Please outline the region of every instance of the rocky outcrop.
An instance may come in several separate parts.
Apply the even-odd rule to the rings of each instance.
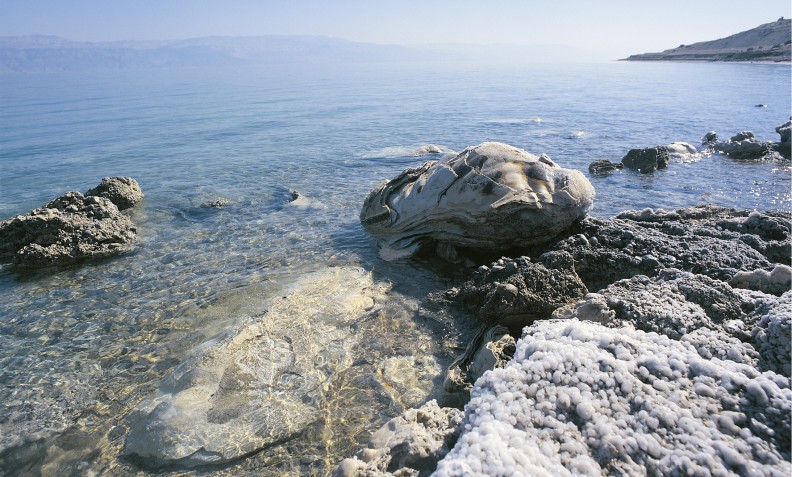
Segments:
[[[117,206],[108,198],[96,196],[84,196],[78,192],[70,192],[53,200],[40,209],[0,222],[0,262],[10,263],[16,268],[35,268],[68,265],[87,259],[107,257],[128,251],[136,238],[136,227],[128,217],[120,212]]]
[[[132,207],[139,203],[144,197],[143,193],[136,180],[129,177],[107,177],[102,179],[101,183],[96,187],[89,190],[84,195],[88,197],[93,196],[103,197],[108,199],[117,206],[119,210],[124,210]]]
[[[575,271],[590,291],[599,290],[618,280],[638,275],[655,276],[662,268],[676,268],[704,275],[721,280],[730,280],[738,271],[771,270],[775,263],[787,261],[792,249],[792,225],[787,214],[770,212],[762,213],[706,205],[669,211],[648,209],[637,211],[626,211],[611,220],[589,217],[582,221],[575,234],[554,244],[551,249],[570,253],[574,259]]]
[[[449,370],[446,386],[471,390],[456,446],[439,462],[434,475],[525,475],[544,472],[560,475],[729,473],[784,476],[790,473],[792,325],[792,292],[789,288],[792,226],[789,213],[741,211],[709,205],[671,210],[627,211],[612,219],[585,218],[564,238],[546,247],[537,258],[503,259],[478,269],[471,280],[443,295],[450,305],[462,306],[478,314],[486,324],[471,342],[469,348]],[[497,324],[512,316],[531,316],[516,346],[507,329]],[[547,286],[558,283],[558,297]],[[504,364],[507,348],[510,361]]]
[[[150,468],[174,465],[190,467],[225,463],[295,437],[319,417],[324,391],[332,377],[346,369],[353,363],[351,351],[356,345],[348,323],[373,305],[376,290],[370,274],[359,268],[339,267],[308,274],[274,301],[267,313],[243,327],[231,337],[219,343],[210,341],[193,357],[181,365],[163,381],[158,391],[143,402],[128,416],[129,428],[123,453],[141,465]]]
[[[627,168],[637,170],[642,173],[648,173],[653,172],[659,169],[664,169],[668,166],[669,158],[668,148],[662,146],[639,149],[631,149],[621,160],[622,164]]]
[[[355,458],[346,459],[341,462],[333,475],[339,477],[428,476],[435,468],[439,460],[444,457],[453,446],[459,433],[459,425],[462,420],[463,412],[457,409],[439,407],[436,401],[432,400],[417,409],[411,409],[387,423],[370,437],[367,448],[361,450]]]
[[[780,135],[780,142],[765,141],[761,141],[750,131],[743,131],[736,134],[727,141],[717,141],[717,136],[714,132],[708,133],[713,136],[708,139],[705,137],[706,144],[710,146],[713,150],[734,159],[743,160],[759,160],[779,158],[790,159],[790,140],[789,142],[791,120],[775,128],[776,132]]]
[[[424,246],[440,244],[443,255],[452,258],[454,246],[484,250],[491,252],[510,248],[547,242],[585,215],[593,203],[594,189],[581,172],[559,167],[546,156],[538,157],[516,148],[500,143],[484,143],[467,149],[447,161],[429,162],[415,169],[407,169],[394,179],[384,182],[372,191],[363,204],[360,219],[365,228],[378,238],[382,258],[393,259],[413,255]]]

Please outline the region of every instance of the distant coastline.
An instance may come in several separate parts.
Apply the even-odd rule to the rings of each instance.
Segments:
[[[634,54],[620,61],[693,61],[752,62],[776,63],[792,61],[792,20],[782,18],[774,22],[761,25],[755,28],[720,39],[679,46],[662,52]]]

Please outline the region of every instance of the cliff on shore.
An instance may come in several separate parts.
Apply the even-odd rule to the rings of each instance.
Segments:
[[[774,22],[761,25],[749,30],[720,39],[679,46],[675,48],[656,53],[646,53],[633,55],[623,60],[630,61],[747,61],[788,62],[792,60],[792,20],[781,18]]]

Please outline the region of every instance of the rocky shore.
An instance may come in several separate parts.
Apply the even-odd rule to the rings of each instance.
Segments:
[[[792,384],[790,380],[792,300],[792,218],[788,212],[738,210],[706,205],[674,210],[629,210],[609,219],[583,217],[545,244],[523,247],[521,254],[478,266],[465,283],[428,298],[452,311],[461,310],[479,317],[481,328],[469,347],[447,372],[446,390],[469,392],[470,399],[462,410],[431,401],[394,419],[372,435],[367,447],[339,464],[335,476],[429,475],[638,474],[667,475],[790,475]]]

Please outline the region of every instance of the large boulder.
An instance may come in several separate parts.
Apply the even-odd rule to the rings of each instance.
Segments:
[[[18,268],[31,268],[67,265],[86,259],[112,256],[129,250],[136,237],[136,227],[127,216],[121,213],[116,205],[106,198],[93,196],[86,197],[78,192],[70,192],[53,200],[44,206],[29,213],[0,222],[0,262],[9,263]]]
[[[538,157],[506,144],[489,142],[468,149],[446,161],[428,162],[418,168],[406,170],[394,179],[382,183],[370,193],[363,205],[360,217],[363,226],[378,237],[384,259],[412,256],[425,244],[439,244],[485,250],[490,252],[517,247],[527,247],[547,242],[576,221],[584,217],[593,204],[594,188],[580,171],[561,168],[545,156]]]
[[[314,272],[303,277],[273,302],[267,313],[241,327],[236,334],[222,341],[211,340],[163,381],[158,391],[139,405],[127,418],[129,428],[123,452],[140,465],[154,469],[169,466],[191,467],[225,463],[297,436],[322,415],[321,406],[331,379],[351,366],[353,360],[352,351],[358,345],[348,324],[373,306],[377,288],[373,283],[371,274],[359,268],[339,267]]]
[[[659,169],[665,169],[669,161],[669,153],[667,148],[662,145],[657,147],[638,149],[631,149],[622,159],[622,163],[626,168],[637,170],[642,173],[649,173]]]
[[[84,194],[87,196],[97,196],[107,198],[121,210],[125,210],[134,206],[142,200],[144,196],[142,191],[139,185],[135,179],[128,177],[105,177],[98,186],[89,190]]]

